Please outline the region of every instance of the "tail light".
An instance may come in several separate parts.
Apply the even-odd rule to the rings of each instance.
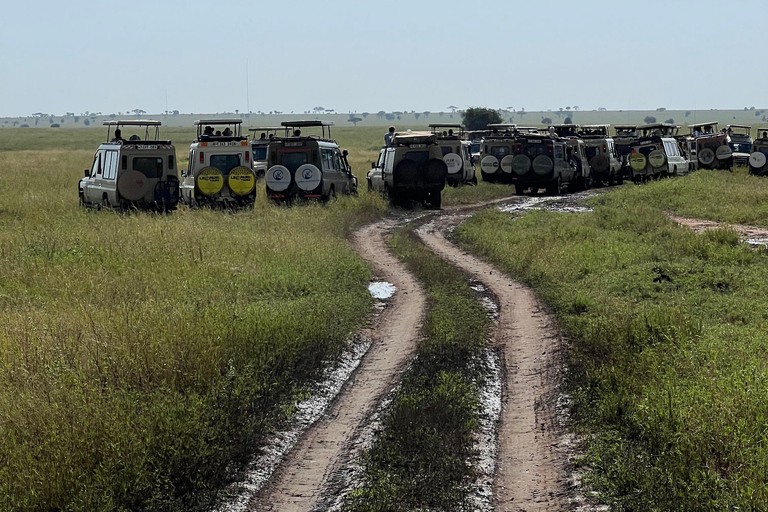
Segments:
[[[203,164],[204,162],[204,152],[200,152],[200,163]]]
[[[547,150],[548,154],[552,154],[553,152],[553,144],[551,143],[547,143]]]
[[[246,151],[245,154],[245,162],[249,162],[250,160],[250,151]]]
[[[520,143],[516,143],[515,146],[515,154],[520,154],[522,151],[522,144]]]

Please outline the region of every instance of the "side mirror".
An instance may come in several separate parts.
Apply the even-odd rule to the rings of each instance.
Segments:
[[[182,169],[180,170],[181,174],[182,177],[186,177],[187,174],[186,169]]]
[[[85,169],[84,172],[84,177],[89,177],[89,169]]]
[[[342,155],[345,157],[347,157],[349,153],[348,154],[348,150],[344,149],[346,150],[343,150]]]

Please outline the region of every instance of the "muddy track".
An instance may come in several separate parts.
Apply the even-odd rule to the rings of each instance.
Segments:
[[[368,331],[373,341],[371,348],[326,415],[308,430],[282,463],[269,482],[250,502],[248,511],[309,511],[322,506],[321,501],[332,477],[346,466],[360,431],[385,394],[395,386],[401,373],[413,356],[424,315],[426,302],[424,292],[416,280],[397,259],[390,255],[385,245],[385,236],[399,221],[390,219],[362,228],[353,235],[352,242],[356,251],[373,266],[375,278],[393,283],[398,290],[389,302],[389,306]]]
[[[497,511],[560,511],[569,509],[565,476],[566,466],[563,455],[558,452],[558,428],[555,422],[555,404],[557,396],[556,366],[560,344],[551,319],[531,290],[508,278],[486,263],[460,250],[443,236],[443,231],[460,223],[466,215],[455,214],[441,216],[419,228],[416,233],[432,251],[483,284],[496,295],[500,308],[494,340],[503,357],[505,365],[501,420],[498,435],[497,469],[494,484],[494,499]]]
[[[668,217],[680,225],[688,228],[699,234],[710,229],[727,228],[736,231],[743,240],[752,245],[764,245],[768,244],[768,229],[748,225],[732,224],[718,222],[692,218],[688,218],[676,216],[670,212],[665,212]]]

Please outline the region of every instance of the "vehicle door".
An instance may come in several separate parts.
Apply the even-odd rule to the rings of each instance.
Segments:
[[[471,181],[474,176],[474,167],[470,151],[470,146],[466,144],[462,144],[462,152],[461,156],[463,160],[463,181]]]
[[[102,172],[102,182],[103,194],[107,195],[110,204],[116,205],[118,201],[117,192],[117,175],[118,155],[117,151],[110,150],[105,152],[105,155]]]
[[[350,179],[350,174],[344,161],[340,148],[334,148],[332,151],[334,167],[335,181],[336,185],[335,190],[339,193],[347,193],[351,192]]]
[[[102,163],[104,152],[105,151],[101,150],[96,152],[92,165],[89,176],[84,182],[83,187],[83,195],[85,203],[95,203],[101,201],[97,182],[101,180],[102,170]]]
[[[327,195],[330,191],[332,185],[338,190],[337,180],[333,152],[332,148],[320,148],[320,152],[323,178],[322,189],[322,194]]]

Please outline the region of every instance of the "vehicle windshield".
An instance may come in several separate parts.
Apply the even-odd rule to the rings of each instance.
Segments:
[[[253,149],[253,160],[256,161],[263,161],[267,160],[267,147],[258,147]]]
[[[240,165],[240,154],[236,154],[232,155],[210,155],[210,165],[220,170],[223,175],[228,175],[231,170],[236,167]]]
[[[480,152],[481,144],[481,142],[477,141],[479,142],[472,142],[470,146],[471,150],[472,153],[476,153]]]
[[[140,172],[148,178],[152,179],[161,178],[163,173],[163,157],[137,157],[133,159],[133,169]]]
[[[732,142],[729,144],[733,152],[745,153],[749,153],[751,150],[751,144],[747,143],[736,143]]]
[[[280,164],[288,168],[291,172],[295,172],[301,165],[308,163],[309,157],[309,152],[291,152],[281,152],[280,157]]]

